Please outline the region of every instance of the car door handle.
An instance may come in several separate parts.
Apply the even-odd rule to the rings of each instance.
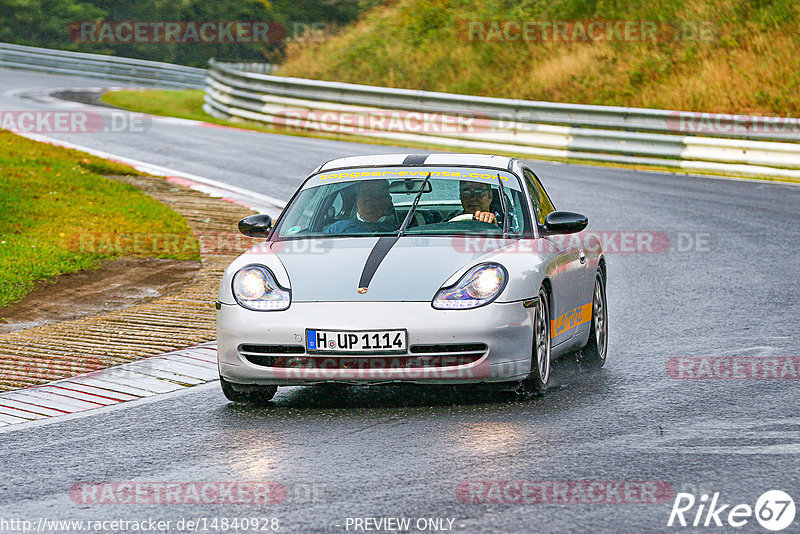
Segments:
[[[586,262],[586,258],[585,254],[581,249],[580,254],[580,262],[581,264],[585,264]]]

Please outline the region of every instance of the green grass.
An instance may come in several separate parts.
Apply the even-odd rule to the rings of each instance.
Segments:
[[[108,104],[133,111],[166,116],[224,124],[226,121],[220,121],[202,111],[204,90],[126,90],[106,93],[102,97],[102,101]]]
[[[132,186],[107,178],[103,176],[138,174],[131,168],[96,158],[83,153],[29,140],[0,129],[0,307],[17,301],[34,288],[37,281],[51,279],[57,275],[98,267],[107,259],[128,256],[139,256],[180,259],[199,259],[199,247],[184,219],[169,208]]]
[[[127,90],[110,92],[103,94],[101,101],[110,105],[131,111],[200,121],[220,125],[254,130],[269,133],[304,135],[303,133],[291,132],[281,128],[275,128],[252,122],[227,120],[213,117],[202,110],[204,90],[157,90],[143,89],[141,90]]]

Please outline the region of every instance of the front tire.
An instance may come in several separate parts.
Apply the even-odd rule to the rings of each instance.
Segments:
[[[551,366],[551,344],[549,299],[546,291],[543,286],[539,291],[538,300],[535,310],[534,323],[533,346],[531,358],[531,372],[523,383],[523,391],[539,396],[546,394],[549,382]]]
[[[592,317],[588,343],[581,351],[581,356],[580,360],[582,364],[590,368],[602,368],[605,364],[607,355],[608,335],[608,322],[607,305],[605,283],[601,274],[598,272],[596,276],[593,298]]]
[[[226,380],[220,376],[220,384],[224,395],[229,401],[259,405],[267,403],[273,398],[277,391],[277,386],[238,385],[234,386],[234,384]]]

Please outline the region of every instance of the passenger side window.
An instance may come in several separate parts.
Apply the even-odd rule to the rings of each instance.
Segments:
[[[536,178],[534,174],[529,169],[523,169],[523,174],[525,179],[525,183],[531,198],[536,218],[541,225],[544,219],[541,214],[542,208],[542,203],[539,190],[537,187]]]
[[[547,215],[556,210],[555,209],[543,187],[537,177],[534,176],[536,187],[539,193],[540,199],[540,209],[539,213],[540,221],[543,225],[545,219]]]

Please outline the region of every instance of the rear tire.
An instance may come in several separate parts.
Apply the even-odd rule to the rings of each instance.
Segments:
[[[531,372],[522,384],[523,392],[530,393],[534,395],[541,396],[546,393],[550,379],[551,361],[550,313],[548,296],[545,288],[541,287],[539,291],[538,300],[535,310],[534,318],[533,347],[531,357]]]
[[[591,326],[589,334],[589,339],[587,343],[580,352],[580,363],[587,367],[597,369],[602,368],[606,362],[608,343],[608,322],[607,305],[605,285],[602,275],[598,272],[596,276],[593,299]]]
[[[234,386],[234,384],[226,380],[220,376],[220,384],[224,395],[229,401],[259,405],[267,403],[273,398],[277,391],[278,386],[239,385]]]

